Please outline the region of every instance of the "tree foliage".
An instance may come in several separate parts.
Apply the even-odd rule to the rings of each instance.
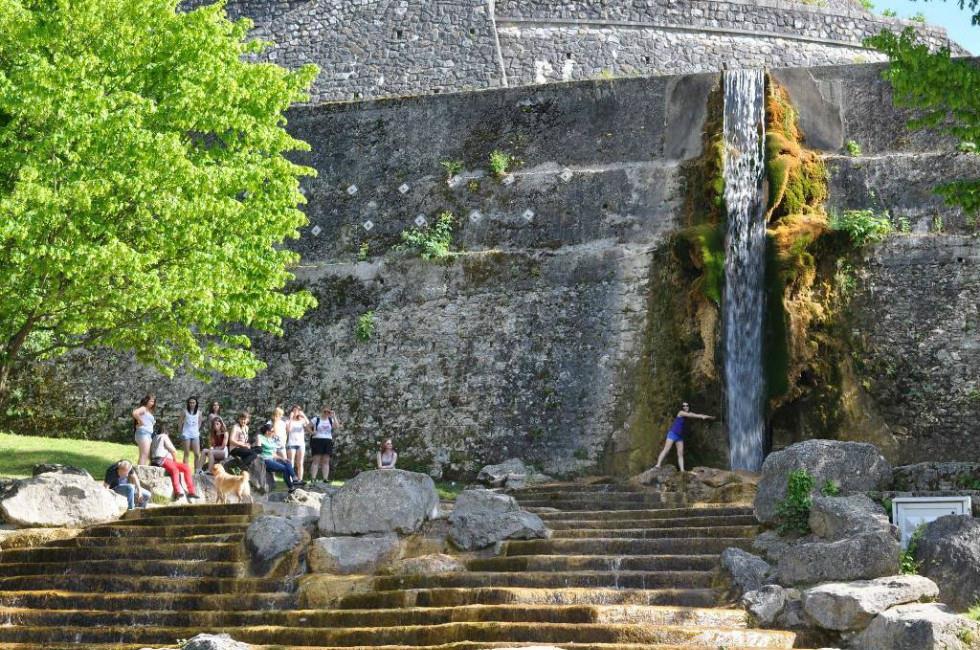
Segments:
[[[292,102],[304,99],[317,71],[313,65],[292,71],[253,59],[267,44],[248,39],[249,21],[229,22],[221,4],[178,13],[176,0],[3,0],[0,4],[0,393],[15,362],[55,356],[84,345],[134,351],[138,359],[168,373],[182,366],[202,374],[218,372],[249,378],[265,365],[251,351],[246,328],[280,335],[284,318],[297,318],[316,303],[310,294],[285,289],[298,256],[281,245],[306,223],[298,179],[314,170],[291,162],[284,154],[309,147],[285,132],[283,112]]]
[[[893,86],[895,104],[917,110],[917,116],[909,123],[912,129],[928,128],[954,137],[964,142],[980,143],[980,66],[968,59],[953,59],[948,48],[931,51],[928,46],[920,41],[914,29],[908,27],[899,35],[885,31],[867,40],[868,44],[889,56],[890,64],[884,74]],[[953,181],[936,188],[948,203],[962,207],[968,214],[980,213],[980,178]]]

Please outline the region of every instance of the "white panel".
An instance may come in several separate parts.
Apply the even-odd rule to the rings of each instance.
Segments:
[[[966,515],[972,513],[971,497],[967,496],[953,496],[949,497],[898,497],[892,500],[892,519],[900,531],[902,549],[906,547],[911,536],[919,525],[927,524],[943,516],[950,515]]]

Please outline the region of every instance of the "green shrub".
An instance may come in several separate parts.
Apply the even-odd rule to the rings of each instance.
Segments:
[[[358,340],[367,342],[373,337],[375,329],[375,315],[374,311],[367,311],[359,316],[356,323],[355,334]]]
[[[847,140],[845,144],[845,148],[848,154],[853,157],[861,156],[862,150],[860,144],[853,140]]]
[[[977,143],[970,141],[964,141],[959,143],[957,150],[961,153],[976,153],[978,150]]]
[[[463,162],[456,160],[445,160],[441,162],[442,167],[444,168],[449,179],[453,178],[461,172],[463,168]]]
[[[892,18],[897,17],[897,12],[894,10],[890,9],[886,9],[882,11],[881,15],[885,17],[889,17]]]
[[[810,532],[810,527],[808,522],[810,509],[812,502],[811,493],[814,486],[814,478],[804,469],[792,471],[788,477],[786,497],[777,506],[778,532],[782,535],[792,532],[806,534]]]
[[[865,10],[870,11],[874,10],[875,6],[874,2],[870,0],[860,0],[860,4]]]
[[[359,247],[357,257],[357,261],[366,261],[369,256],[370,250],[368,242],[362,242]]]
[[[944,230],[944,221],[942,215],[936,214],[933,218],[931,224],[931,231],[934,233],[942,233]]]
[[[409,248],[413,249],[425,260],[441,259],[450,255],[450,248],[452,243],[455,218],[453,214],[447,211],[440,214],[435,223],[423,228],[412,228],[401,232],[402,245],[398,248]]]
[[[829,225],[831,230],[847,234],[853,244],[859,248],[871,243],[882,240],[894,230],[886,213],[881,215],[868,208],[863,210],[851,210],[838,214],[831,214]]]
[[[915,530],[910,538],[907,546],[900,556],[900,574],[913,575],[918,574],[920,567],[920,563],[915,560],[915,555],[919,541],[924,533],[925,528],[925,524],[921,524]]]
[[[840,495],[840,486],[838,482],[829,479],[824,482],[825,483],[821,486],[820,491],[823,496],[834,497]]]
[[[489,157],[489,164],[491,173],[495,176],[499,178],[506,175],[508,167],[511,165],[512,159],[510,155],[499,150],[494,150]]]
[[[915,22],[923,23],[923,24],[927,21],[925,16],[922,12],[918,12],[908,19]]]
[[[980,601],[979,601],[965,613],[965,616],[970,619],[975,621],[980,622]]]

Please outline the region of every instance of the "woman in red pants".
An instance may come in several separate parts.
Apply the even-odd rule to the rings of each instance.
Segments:
[[[184,497],[184,489],[181,483],[181,476],[186,486],[186,491],[188,499],[195,499],[200,498],[196,493],[191,470],[188,465],[175,461],[176,450],[167,434],[161,429],[155,435],[151,443],[150,454],[152,465],[164,468],[171,478],[173,486],[173,497],[175,501]]]

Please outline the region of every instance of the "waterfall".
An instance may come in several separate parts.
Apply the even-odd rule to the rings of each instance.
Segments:
[[[735,70],[724,73],[724,136],[725,140],[724,171],[724,197],[727,210],[727,226],[723,315],[725,347],[726,416],[730,447],[731,469],[759,470],[763,462],[765,386],[762,358],[762,339],[764,316],[765,233],[764,199],[761,191],[764,166],[764,70]]]

